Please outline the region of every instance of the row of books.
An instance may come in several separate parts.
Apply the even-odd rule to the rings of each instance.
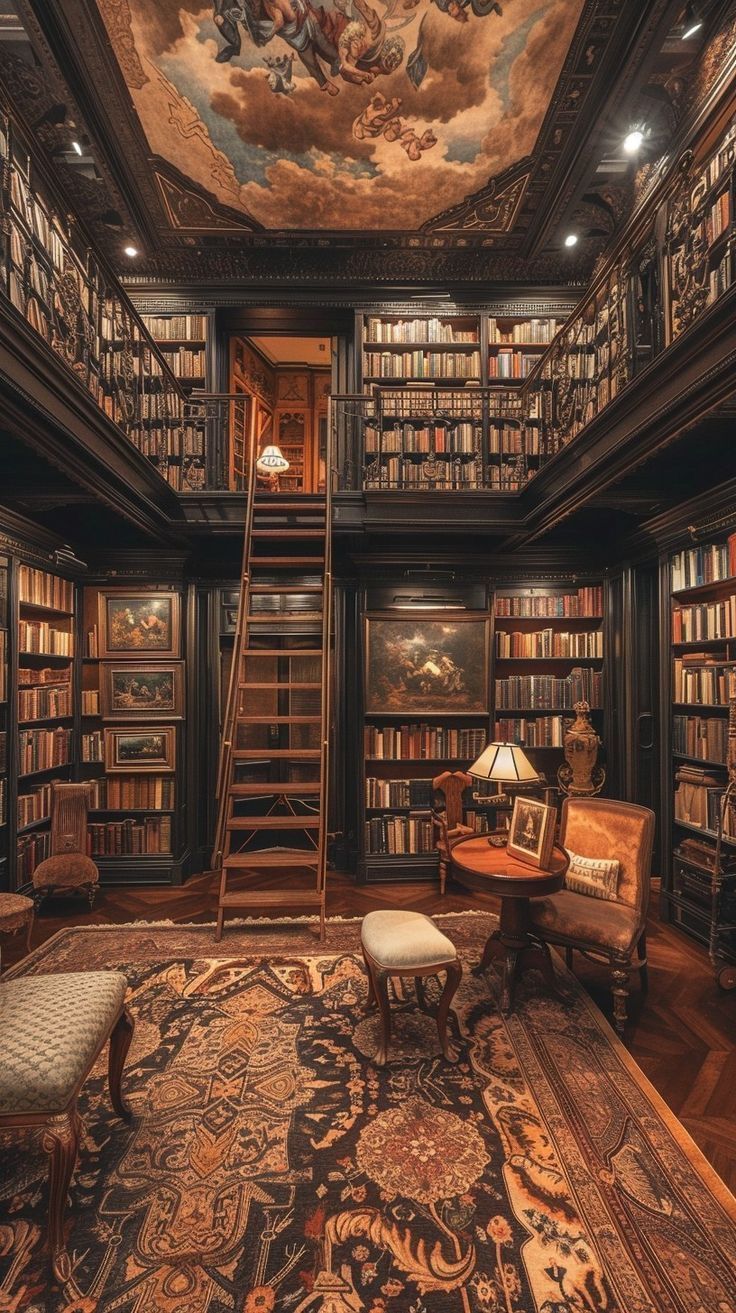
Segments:
[[[45,621],[31,621],[20,619],[18,626],[19,649],[22,653],[71,656],[73,652],[73,636],[69,631],[55,626]]]
[[[707,603],[685,606],[674,606],[672,614],[672,639],[674,643],[697,642],[732,638],[736,636],[736,591],[727,598]]]
[[[177,352],[167,353],[168,365],[175,377],[180,378],[204,378],[206,365],[205,351],[203,349],[193,350],[188,348],[180,347]]]
[[[175,797],[175,780],[171,777],[130,775],[118,777],[111,776],[88,781],[91,792],[90,808],[96,810],[173,810]]]
[[[678,703],[690,703],[708,705],[727,705],[731,678],[733,673],[732,668],[714,661],[689,662],[676,657],[673,666],[673,702]]]
[[[525,659],[603,657],[603,634],[601,629],[566,632],[550,628],[532,632],[497,630],[495,635],[496,655],[501,659]]]
[[[91,856],[118,856],[152,854],[171,854],[171,818],[167,816],[150,816],[139,821],[129,818],[119,822],[91,823],[88,828],[89,851]]]
[[[98,762],[103,760],[103,735],[101,730],[96,730],[88,733],[83,733],[81,737],[81,758],[83,762]]]
[[[673,752],[707,761],[725,763],[728,743],[728,723],[726,717],[707,717],[677,715],[673,716],[672,744]]]
[[[497,741],[519,744],[528,747],[562,747],[564,740],[564,725],[562,716],[542,716],[530,718],[500,718],[495,722],[494,737]]]
[[[413,490],[440,491],[477,489],[483,486],[478,463],[473,460],[464,462],[456,458],[450,463],[446,460],[441,460],[427,469],[426,463],[420,463],[397,457],[388,457],[376,472],[367,473],[364,480],[366,490],[388,488],[409,488]]]
[[[540,429],[536,426],[510,425],[503,426],[491,425],[489,429],[488,440],[489,452],[494,453],[507,453],[518,454],[523,453],[536,455],[540,454],[541,446],[541,438]]]
[[[0,826],[5,826],[7,819],[7,781],[5,777],[0,777]]]
[[[395,343],[424,341],[431,344],[474,343],[478,341],[478,331],[473,328],[460,328],[451,321],[434,318],[417,318],[406,320],[389,321],[376,317],[369,317],[366,326],[366,341],[374,343]]]
[[[8,687],[7,638],[7,631],[4,629],[0,629],[0,704],[7,699]]]
[[[599,618],[603,611],[603,585],[593,585],[579,588],[576,592],[552,594],[508,595],[498,594],[495,601],[495,614],[499,617],[532,618],[540,617],[587,618]]]
[[[500,348],[498,352],[490,356],[488,372],[490,379],[519,379],[527,377],[538,362],[539,356],[507,348]]]
[[[364,737],[365,756],[376,760],[421,759],[431,760],[462,759],[466,758],[473,760],[483,751],[487,741],[487,731],[482,728],[459,729],[418,723],[395,726],[366,726]]]
[[[51,835],[49,830],[43,830],[18,838],[16,853],[16,885],[22,885],[30,882],[34,871],[38,865],[50,855],[51,847]]]
[[[18,693],[18,721],[46,720],[54,717],[69,717],[72,713],[71,689],[69,683],[60,686],[48,685],[29,688],[19,688]]]
[[[19,734],[18,774],[24,775],[53,768],[70,762],[71,748],[71,733],[69,729],[58,728],[51,730],[23,730]]]
[[[567,676],[560,678],[547,674],[533,675],[518,675],[496,680],[495,689],[496,708],[500,709],[533,708],[572,708],[576,702],[584,699],[595,709],[602,705],[602,673],[589,668],[574,668]]]
[[[192,341],[201,341],[206,339],[206,317],[202,314],[181,314],[183,315],[160,316],[146,315],[142,317],[151,336],[157,341],[185,340]]]
[[[396,807],[431,808],[434,804],[434,793],[432,780],[424,778],[416,779],[381,779],[368,776],[365,781],[365,803],[367,808]]]
[[[511,322],[491,317],[489,321],[489,339],[491,344],[501,344],[505,343],[518,344],[530,343],[543,345],[551,342],[561,324],[556,318],[538,318],[522,319]]]
[[[736,533],[732,533],[725,543],[704,545],[681,551],[673,556],[671,562],[671,589],[675,591],[697,587],[736,576]]]
[[[421,426],[407,423],[394,425],[381,431],[371,425],[365,429],[365,450],[367,454],[378,453],[462,453],[471,454],[479,448],[480,437],[477,427],[469,422],[461,422],[453,425],[437,424]]]
[[[736,154],[736,118],[731,123],[719,148],[710,158],[704,171],[704,176],[708,189],[714,186],[726,170],[733,165]],[[695,209],[695,200],[691,207]]]
[[[722,800],[726,781],[721,775],[693,766],[679,768],[675,775],[674,812],[675,820],[684,824],[696,826],[712,834],[717,834],[721,820]],[[736,838],[736,824],[735,809],[728,808],[724,816],[724,834],[731,838]]]
[[[46,819],[50,816],[51,798],[51,783],[46,783],[25,794],[19,795],[17,799],[17,824],[19,829],[27,825]]]
[[[21,603],[27,603],[70,612],[73,610],[74,586],[72,582],[40,569],[21,564],[19,568],[19,598]]]
[[[519,491],[532,476],[533,472],[520,465],[515,461],[506,461],[497,466],[490,465],[487,472],[486,486],[493,490],[512,492]]]
[[[476,352],[449,352],[437,353],[416,350],[407,352],[366,352],[364,368],[367,376],[386,378],[402,378],[439,379],[460,378],[467,379],[480,377],[480,354]]]
[[[457,390],[448,390],[439,388],[431,384],[419,384],[401,391],[386,389],[381,392],[381,407],[384,414],[403,419],[415,419],[425,416],[435,417],[437,411],[445,412],[455,420],[466,418],[480,420],[483,416],[483,397],[473,389]],[[521,407],[519,401],[518,406],[519,414]]]
[[[715,198],[710,207],[706,222],[707,242],[709,246],[720,237],[730,226],[732,210],[730,190],[726,189]]]
[[[70,673],[68,667],[46,667],[42,669],[38,669],[31,667],[20,667],[17,672],[17,682],[19,686],[28,687],[47,686],[51,685],[66,686],[70,681]]]
[[[391,855],[400,854],[431,854],[436,852],[436,835],[431,813],[420,811],[406,816],[386,815],[368,819],[365,824],[366,853]]]
[[[720,297],[731,285],[731,252],[726,250],[719,262],[708,272],[708,280],[706,304],[710,305]]]
[[[81,695],[82,714],[86,716],[94,716],[99,715],[100,709],[99,689],[83,689]]]
[[[10,171],[10,183],[11,203],[20,218],[36,239],[44,253],[56,270],[60,271],[64,267],[69,248],[62,234],[51,220],[46,210],[32,190],[28,182],[22,175],[16,164]]]

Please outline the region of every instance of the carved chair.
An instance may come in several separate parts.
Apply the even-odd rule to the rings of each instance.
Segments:
[[[37,907],[51,892],[79,892],[87,896],[92,908],[99,880],[98,866],[87,854],[87,834],[90,788],[89,784],[53,782],[51,788],[51,855],[39,864],[33,872],[34,897]]]
[[[596,798],[568,798],[563,802],[559,843],[567,850],[586,858],[619,860],[619,873],[615,901],[579,893],[566,888],[553,895],[532,900],[529,912],[534,931],[545,942],[564,948],[567,965],[572,966],[574,949],[592,961],[605,962],[610,967],[615,1027],[623,1035],[626,1022],[630,972],[633,967],[639,971],[642,991],[647,989],[647,969],[645,928],[649,896],[655,817],[650,809],[632,803]]]
[[[451,849],[454,843],[475,833],[474,829],[462,823],[463,813],[463,792],[474,783],[467,773],[460,771],[446,771],[433,779],[433,789],[444,796],[444,810],[433,812],[433,825],[436,845],[439,855],[440,894],[444,895],[447,876],[451,861]]]
[[[109,1039],[108,1077],[111,1101],[116,1114],[127,1121],[130,1115],[121,1092],[121,1077],[134,1026],[125,1006],[127,979],[121,973],[104,971],[51,974],[16,978],[0,982],[0,1130],[13,1129],[40,1131],[42,1148],[49,1156],[49,1246],[54,1273],[62,1285],[71,1279],[73,1268],[66,1246],[64,1230],[64,1206],[79,1150],[81,1122],[77,1109],[78,1095],[99,1054]]]

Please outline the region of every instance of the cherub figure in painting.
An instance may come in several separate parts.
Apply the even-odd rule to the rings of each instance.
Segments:
[[[304,66],[323,91],[333,96],[337,95],[339,89],[326,75],[322,65],[326,65],[332,75],[336,76],[339,70],[339,56],[336,48],[320,25],[320,17],[308,0],[244,0],[240,6],[230,4],[228,0],[215,0],[214,21],[227,43],[216,55],[217,62],[228,61],[241,52],[240,22],[246,29],[256,47],[264,47],[276,36],[281,37],[296,53]]]
[[[329,12],[320,7],[320,23],[337,48],[340,60],[340,76],[346,81],[358,84],[370,84],[376,77],[389,74],[401,66],[404,55],[404,43],[401,37],[390,34],[386,20],[387,14],[382,17],[366,0],[352,0],[352,8],[355,16],[349,17],[346,0],[336,0],[336,10]]]
[[[469,17],[468,10],[469,8],[476,17],[484,17],[491,13],[495,13],[501,17],[503,12],[500,4],[493,0],[432,0],[441,11],[446,13],[457,22],[466,23]]]
[[[422,152],[437,144],[437,138],[431,128],[425,129],[421,136],[402,118],[399,112],[402,102],[398,96],[388,100],[380,92],[376,92],[362,112],[353,122],[353,135],[359,140],[371,139],[383,136],[386,141],[398,143],[406,152],[409,159],[415,161],[421,158]]]

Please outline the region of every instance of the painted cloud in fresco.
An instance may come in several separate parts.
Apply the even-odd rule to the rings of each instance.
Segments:
[[[98,0],[151,149],[227,204],[242,209],[268,229],[412,230],[480,188],[492,176],[531,152],[582,9],[582,0],[304,0],[215,0],[206,6],[196,0]]]

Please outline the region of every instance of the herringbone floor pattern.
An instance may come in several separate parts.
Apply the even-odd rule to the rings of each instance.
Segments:
[[[627,1042],[633,1056],[731,1190],[736,1193],[736,1105],[733,1092],[736,1085],[736,992],[725,994],[718,988],[706,951],[658,919],[655,886],[648,928],[650,987],[646,999],[640,997],[637,979],[633,977]],[[34,946],[69,924],[117,923],[138,920],[214,921],[218,894],[212,876],[195,877],[183,889],[127,887],[103,888],[91,913],[75,901],[49,903],[35,924]],[[378,907],[402,907],[432,914],[483,907],[495,910],[495,900],[471,895],[449,882],[446,897],[440,898],[435,885],[389,884],[357,888],[347,876],[330,873],[328,880],[327,916],[360,916]],[[606,1015],[610,1018],[610,995],[605,984],[605,973],[576,955],[576,974]],[[3,964],[10,964],[23,954],[19,937],[3,944]]]

